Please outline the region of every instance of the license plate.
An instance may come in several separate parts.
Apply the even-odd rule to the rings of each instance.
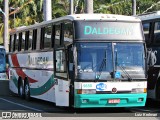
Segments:
[[[120,103],[120,99],[110,99],[109,98],[108,103]]]

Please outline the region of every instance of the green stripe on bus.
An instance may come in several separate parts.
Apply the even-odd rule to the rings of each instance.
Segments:
[[[13,82],[17,88],[18,90],[18,79],[17,81],[16,77],[14,77],[12,78]]]
[[[54,86],[54,76],[52,75],[48,81],[42,86],[38,88],[30,88],[30,95],[33,96],[40,95],[45,93],[49,90]],[[13,77],[12,79],[14,83],[18,90],[18,79],[17,81],[16,77]]]
[[[48,81],[42,86],[38,88],[30,88],[30,95],[33,96],[41,95],[45,93],[49,90],[54,86],[54,76],[52,75]]]

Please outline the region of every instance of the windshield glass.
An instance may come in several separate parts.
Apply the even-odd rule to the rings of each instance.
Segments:
[[[144,51],[143,44],[135,43],[136,44],[130,43],[81,43],[77,43],[77,73],[78,79],[82,79],[89,80],[89,79],[96,80],[96,79],[103,80],[108,80],[112,78],[111,75],[113,73],[114,69],[114,63],[115,65],[115,70],[121,73],[119,78],[124,78],[128,79],[128,73],[130,78],[131,77],[135,78],[137,75],[136,74],[139,74],[138,79],[142,73],[144,78]],[[112,46],[112,44],[113,44],[114,48],[114,51],[113,52]],[[113,58],[113,54],[114,52],[114,60]],[[132,74],[131,72],[132,70]],[[135,72],[135,76],[134,75]]]
[[[120,43],[114,43],[115,55],[115,60],[117,57],[117,65],[120,66],[140,66],[144,67],[144,49],[142,44],[138,44],[122,43],[124,44]]]
[[[114,53],[115,67],[116,71],[119,71],[121,76],[116,77],[118,78],[122,78],[120,77],[127,78],[131,78],[129,79],[136,78],[145,78],[145,61],[144,48],[143,44],[135,43],[134,44],[128,43],[114,43]]]

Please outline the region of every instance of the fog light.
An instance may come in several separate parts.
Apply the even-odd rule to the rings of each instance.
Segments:
[[[138,102],[142,102],[143,100],[143,98],[138,98]]]
[[[82,103],[88,103],[90,101],[88,99],[84,99],[83,98]]]

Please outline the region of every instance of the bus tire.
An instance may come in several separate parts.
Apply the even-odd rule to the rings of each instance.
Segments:
[[[26,99],[28,102],[30,99],[30,88],[28,80],[25,80],[24,89],[25,100]]]
[[[158,79],[158,81],[156,85],[156,100],[160,100],[160,79]]]
[[[24,99],[24,86],[22,81],[23,80],[19,78],[18,83],[18,94],[20,98]]]

